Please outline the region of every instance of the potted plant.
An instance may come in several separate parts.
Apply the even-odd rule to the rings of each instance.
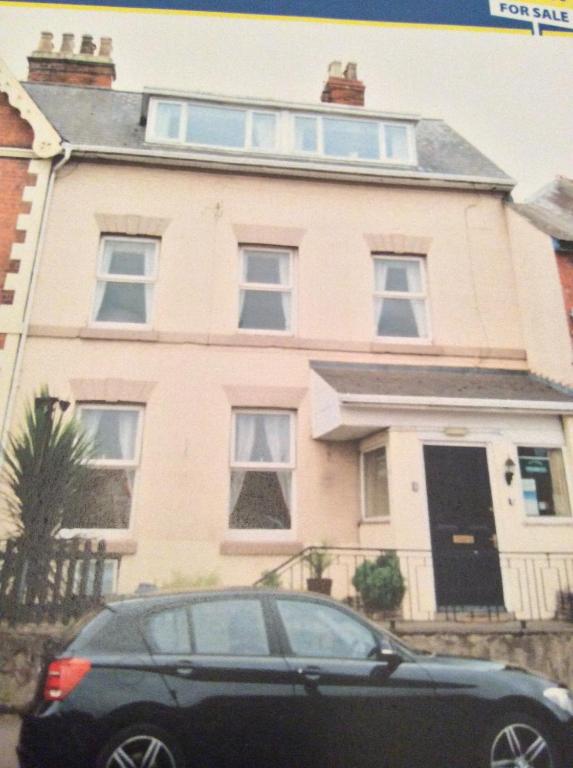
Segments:
[[[366,611],[370,612],[381,611],[386,615],[397,611],[401,605],[406,589],[405,582],[400,570],[399,561],[395,553],[387,553],[379,556],[375,561],[367,560],[357,567],[352,582],[359,593]]]
[[[325,548],[313,548],[303,557],[303,561],[309,566],[310,576],[307,580],[307,590],[330,596],[332,587],[332,579],[323,577],[323,574],[333,561],[332,557]]]

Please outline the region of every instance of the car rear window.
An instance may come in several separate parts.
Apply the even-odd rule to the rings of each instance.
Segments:
[[[147,648],[138,619],[139,618],[130,614],[115,614],[109,608],[100,614],[80,632],[69,648],[75,652],[105,653],[146,652]]]
[[[189,654],[191,650],[191,643],[188,614],[186,606],[180,606],[155,613],[148,617],[146,623],[146,635],[152,650],[157,653]]]

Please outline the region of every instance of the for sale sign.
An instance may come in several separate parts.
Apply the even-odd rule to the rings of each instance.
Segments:
[[[531,23],[535,34],[539,34],[541,26],[549,26],[573,30],[573,0],[522,0],[518,2],[513,2],[506,0],[490,0],[490,11],[493,16]]]

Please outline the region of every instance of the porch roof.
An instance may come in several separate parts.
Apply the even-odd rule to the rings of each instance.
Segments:
[[[359,425],[352,416],[357,410],[367,408],[387,412],[395,410],[442,411],[475,411],[553,414],[573,414],[573,390],[528,372],[498,369],[402,365],[385,365],[311,361],[311,367],[314,372],[313,397],[314,437],[334,439],[349,439],[366,433],[363,413]]]

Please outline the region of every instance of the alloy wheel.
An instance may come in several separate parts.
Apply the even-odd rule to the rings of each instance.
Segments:
[[[127,739],[114,749],[106,763],[106,768],[176,768],[176,761],[171,751],[161,739],[150,735],[139,735]]]
[[[550,747],[546,739],[536,728],[524,723],[513,723],[506,726],[499,732],[494,741],[491,749],[490,768],[555,768]]]

